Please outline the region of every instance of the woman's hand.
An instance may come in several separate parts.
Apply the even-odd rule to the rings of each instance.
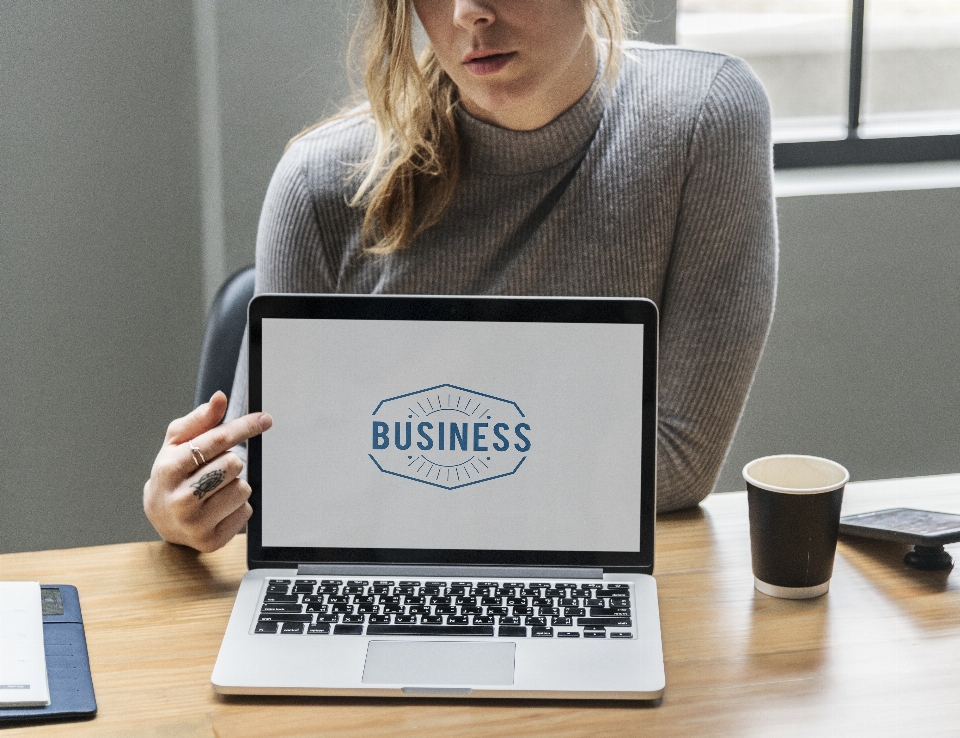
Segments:
[[[154,463],[150,477],[144,487],[144,509],[148,518],[165,541],[192,547],[202,552],[210,552],[219,549],[244,527],[253,512],[248,500],[252,490],[246,481],[238,477],[243,467],[241,459],[229,450],[234,446],[270,428],[273,421],[267,413],[253,413],[217,427],[227,408],[227,397],[218,390],[209,401],[169,425],[163,445]]]

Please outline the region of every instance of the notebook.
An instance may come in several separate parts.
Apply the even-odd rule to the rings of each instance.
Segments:
[[[219,693],[246,694],[656,699],[665,687],[656,585],[654,578],[657,310],[646,299],[300,295],[260,295],[249,304],[249,410],[270,412],[273,428],[249,443],[248,470],[254,513],[248,526],[248,564],[211,677]]]

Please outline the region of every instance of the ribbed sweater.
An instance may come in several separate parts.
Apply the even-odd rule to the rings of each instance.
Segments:
[[[373,123],[364,115],[333,121],[298,139],[283,156],[269,186],[259,224],[256,252],[256,292],[597,296],[648,297],[658,305],[660,315],[657,489],[659,511],[693,506],[711,492],[737,426],[770,325],[776,290],[777,250],[768,100],[757,78],[742,60],[719,54],[637,43],[629,44],[613,90],[598,82],[580,101],[549,124],[534,131],[506,130],[457,111],[466,163],[453,202],[441,221],[418,236],[409,248],[383,256],[365,254],[359,241],[363,212],[347,204],[359,183],[354,170],[373,144]],[[246,404],[247,350],[242,348],[228,418],[238,417]]]

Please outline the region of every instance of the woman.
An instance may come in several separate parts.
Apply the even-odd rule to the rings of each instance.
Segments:
[[[695,505],[710,492],[735,430],[772,317],[777,257],[767,99],[757,79],[741,61],[723,55],[624,42],[619,0],[375,0],[365,74],[369,105],[307,130],[290,144],[270,184],[260,222],[257,244],[257,292],[303,292],[645,296],[657,302],[661,318],[658,466],[658,504],[661,511]],[[227,423],[214,429],[227,408],[222,394],[171,425],[145,491],[145,510],[165,540],[215,550],[242,528],[251,513],[240,457],[227,449],[270,426],[267,414],[241,415],[247,376],[243,349]],[[417,63],[411,35],[414,8],[431,42]]]

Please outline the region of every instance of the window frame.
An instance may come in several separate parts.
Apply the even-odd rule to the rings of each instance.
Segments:
[[[860,137],[862,90],[865,0],[853,0],[848,87],[847,134],[845,138],[774,143],[774,168],[779,170],[817,167],[877,164],[892,164],[960,160],[960,134],[912,135],[889,137]]]

